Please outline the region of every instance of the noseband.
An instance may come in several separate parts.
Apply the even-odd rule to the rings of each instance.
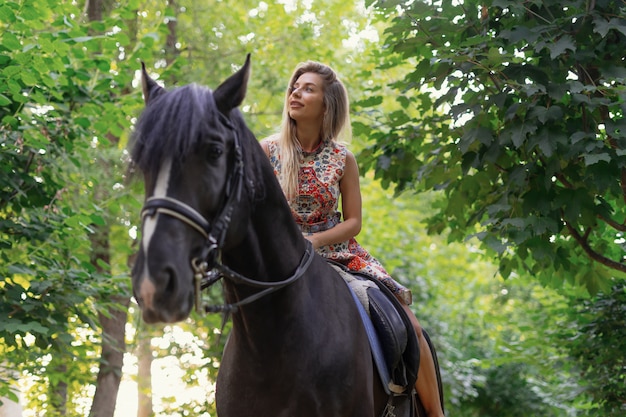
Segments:
[[[238,307],[252,302],[300,279],[311,263],[315,253],[312,245],[308,240],[306,249],[295,272],[285,280],[269,282],[258,281],[245,277],[221,263],[220,254],[223,247],[227,231],[231,221],[234,208],[240,202],[243,187],[244,165],[242,149],[237,131],[226,117],[220,114],[222,121],[234,134],[235,166],[226,189],[225,199],[221,209],[212,223],[196,210],[190,206],[178,200],[168,197],[151,197],[147,199],[141,213],[142,222],[145,217],[153,217],[158,214],[163,214],[178,219],[191,227],[198,232],[206,239],[200,256],[193,258],[191,264],[194,274],[195,307],[197,312],[235,312]],[[262,290],[236,303],[219,306],[202,306],[201,291],[209,287],[222,278],[226,278],[236,284],[242,284],[262,289]]]

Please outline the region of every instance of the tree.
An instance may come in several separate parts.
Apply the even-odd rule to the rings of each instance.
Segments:
[[[125,329],[127,321],[127,311],[130,301],[130,292],[127,286],[121,286],[122,291],[117,287],[102,292],[98,297],[109,299],[112,303],[106,308],[101,308],[97,310],[98,323],[101,330],[101,353],[99,363],[99,369],[95,385],[95,392],[89,413],[90,417],[113,417],[116,406],[116,401],[122,376],[123,358],[126,350],[125,341]],[[90,236],[91,248],[90,262],[94,270],[101,276],[110,276],[112,272],[111,265],[111,235],[115,217],[106,215],[104,224],[92,224]],[[99,1],[87,0],[86,11],[91,33],[95,36],[105,35],[105,30],[98,30],[98,25],[107,26],[104,18],[111,14],[111,3]],[[120,169],[115,162],[120,160],[116,152],[110,156],[103,152],[97,160],[98,166],[96,171],[108,178],[112,178],[118,181]],[[94,185],[91,195],[95,202],[110,201],[114,187],[105,180]],[[108,131],[106,137],[113,149],[119,149],[119,135]],[[126,86],[117,91],[119,95],[130,94],[130,88]],[[107,101],[115,102],[117,94],[108,91]],[[102,50],[94,50],[90,59],[102,55]],[[136,33],[129,33],[128,39],[136,39]],[[134,47],[134,43],[128,42],[128,47]]]
[[[626,75],[622,52],[626,37],[625,4],[611,0],[561,2],[556,0],[435,2],[431,1],[382,1],[371,2],[383,19],[390,19],[384,47],[378,57],[380,69],[404,69],[404,76],[390,85],[397,105],[393,112],[377,115],[373,110],[384,99],[380,87],[364,105],[375,118],[358,132],[374,138],[374,143],[360,154],[364,169],[373,169],[385,185],[395,184],[396,190],[441,190],[445,196],[428,222],[430,232],[450,231],[450,239],[459,241],[475,235],[499,261],[499,272],[506,278],[513,272],[533,274],[543,283],[559,287],[566,283],[585,287],[592,293],[609,286],[612,278],[626,278],[625,248],[626,214]]]
[[[122,150],[112,139],[129,129],[132,113],[139,103],[139,96],[119,98],[120,86],[130,85],[134,72],[115,64],[121,55],[135,62],[137,55],[129,53],[129,37],[118,31],[105,32],[104,28],[125,28],[125,18],[133,13],[126,10],[97,22],[85,23],[79,5],[69,2],[50,4],[38,1],[4,2],[0,7],[1,28],[0,49],[3,68],[0,75],[0,133],[2,168],[0,175],[0,240],[2,244],[0,295],[0,338],[6,347],[6,356],[18,370],[39,382],[31,388],[29,408],[38,407],[48,415],[87,414],[86,410],[76,411],[73,399],[82,396],[85,386],[96,383],[91,369],[101,352],[110,365],[117,350],[107,353],[109,339],[100,336],[98,323],[119,322],[112,317],[120,312],[119,295],[128,299],[127,274],[122,274],[129,256],[126,205],[139,205],[122,192],[122,168],[113,169],[105,176],[97,161],[120,161]],[[117,182],[116,199],[106,198],[98,190],[115,188]],[[122,306],[122,330],[125,324],[125,310]],[[115,391],[107,402],[114,404]],[[2,380],[0,392],[7,388]]]

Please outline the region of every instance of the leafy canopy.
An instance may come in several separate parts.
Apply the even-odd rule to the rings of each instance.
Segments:
[[[385,33],[386,52],[379,56],[379,69],[404,69],[403,76],[392,85],[397,109],[383,115],[372,112],[376,119],[365,131],[375,142],[360,155],[365,169],[373,169],[385,185],[395,184],[396,190],[443,190],[445,197],[428,223],[431,233],[450,229],[450,239],[460,240],[477,235],[483,245],[498,256],[500,273],[506,278],[513,271],[527,271],[546,283],[561,286],[564,281],[585,287],[592,292],[607,286],[612,277],[625,277],[626,185],[626,75],[622,48],[626,41],[626,7],[622,1],[493,0],[487,1],[468,0],[461,2],[414,1],[410,2],[377,1],[374,6],[383,19],[392,19]],[[383,100],[383,91],[376,91],[364,106],[371,108]]]

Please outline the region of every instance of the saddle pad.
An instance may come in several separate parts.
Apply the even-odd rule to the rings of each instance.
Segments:
[[[372,282],[358,279],[352,274],[341,267],[341,266],[331,263],[328,264],[335,269],[343,279],[349,286],[357,297],[361,304],[369,315],[370,308],[369,303],[369,298],[367,292],[368,288],[377,288],[376,284]]]

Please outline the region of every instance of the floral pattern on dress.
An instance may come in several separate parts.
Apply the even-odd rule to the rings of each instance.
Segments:
[[[304,234],[310,234],[330,229],[341,221],[341,213],[338,209],[340,193],[340,182],[343,176],[346,162],[347,148],[342,144],[332,141],[325,143],[312,153],[302,153],[298,178],[299,191],[298,196],[289,203],[294,218]],[[347,241],[321,247],[316,250],[322,257],[341,263],[352,271],[369,275],[381,281],[395,294],[403,299],[407,304],[411,304],[411,294],[408,289],[395,281],[384,268],[381,263],[362,247],[355,239],[351,239]],[[277,139],[267,139],[270,160],[276,176],[280,176],[281,168],[279,143]]]

